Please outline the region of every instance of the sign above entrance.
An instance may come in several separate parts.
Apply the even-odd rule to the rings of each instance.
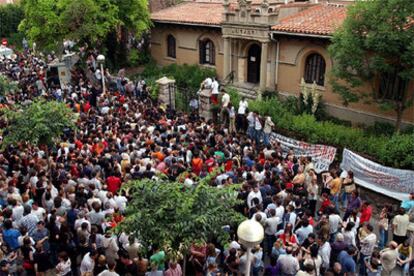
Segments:
[[[268,31],[269,31],[267,26],[256,26],[256,28],[241,26],[236,26],[232,25],[230,26],[223,26],[222,31],[224,37],[227,37],[239,39],[252,39],[262,41],[268,41],[269,39]]]
[[[235,28],[230,30],[230,33],[234,35],[257,35],[259,31],[252,29]]]

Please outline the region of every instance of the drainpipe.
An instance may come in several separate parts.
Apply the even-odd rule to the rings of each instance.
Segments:
[[[275,80],[276,88],[278,85],[278,78],[279,64],[280,48],[280,44],[279,40],[274,38],[274,34],[272,32],[270,35],[271,42],[272,41],[276,42],[276,57],[275,74]]]

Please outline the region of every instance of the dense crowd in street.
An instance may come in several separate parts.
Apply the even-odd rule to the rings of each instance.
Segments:
[[[412,250],[414,228],[410,228],[411,212],[414,207],[414,194],[399,206],[385,206],[379,214],[373,214],[371,203],[362,200],[351,171],[343,171],[335,167],[318,177],[311,157],[295,156],[293,152],[283,153],[278,143],[268,138],[275,123],[271,119],[249,111],[248,101],[242,99],[237,109],[231,105],[230,96],[220,89],[217,80],[207,79],[202,87],[212,90],[212,100],[222,104],[221,124],[217,125],[198,116],[197,112],[187,114],[176,111],[150,98],[148,88],[143,80],[127,90],[128,82],[122,74],[112,78],[107,70],[108,89],[102,92],[100,84],[101,72],[97,69],[96,52],[86,55],[88,71],[73,70],[71,83],[62,87],[48,81],[46,74],[47,64],[56,58],[52,54],[42,58],[28,53],[0,59],[0,73],[17,82],[21,91],[4,95],[3,107],[14,108],[15,104],[28,104],[38,97],[65,102],[77,115],[77,131],[67,130],[58,144],[51,148],[20,144],[5,148],[0,155],[0,184],[1,226],[0,275],[102,275],[157,275],[180,276],[183,270],[180,264],[169,261],[161,245],[154,244],[148,256],[141,254],[140,242],[126,233],[114,234],[111,230],[122,221],[128,202],[128,195],[120,187],[129,180],[156,178],[159,173],[164,174],[172,181],[182,180],[187,187],[197,186],[197,179],[205,177],[217,168],[225,168],[211,184],[218,188],[236,183],[243,184],[238,196],[245,203],[238,208],[245,216],[262,224],[265,230],[265,241],[253,251],[253,260],[248,260],[245,248],[237,242],[237,237],[225,248],[213,243],[192,246],[187,275],[245,275],[248,261],[252,263],[252,275],[362,275],[388,275],[399,266],[404,275],[408,275],[413,257]]]

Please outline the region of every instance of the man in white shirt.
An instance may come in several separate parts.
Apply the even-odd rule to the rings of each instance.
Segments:
[[[239,106],[237,115],[236,128],[238,132],[242,132],[243,134],[246,130],[247,128],[246,116],[246,112],[248,108],[248,104],[247,100],[243,97],[239,103]]]
[[[335,237],[338,232],[338,230],[342,223],[342,218],[336,213],[332,210],[330,211],[332,212],[329,216],[328,221],[329,219],[330,235],[330,241],[333,242]]]
[[[320,247],[318,252],[322,259],[322,263],[321,267],[325,272],[329,267],[330,263],[331,247],[328,241],[327,240],[323,240],[320,236],[319,238],[318,236],[317,241]]]
[[[376,245],[377,239],[377,237],[375,233],[373,233],[373,226],[369,223],[366,227],[367,236],[360,241],[360,257],[359,264],[360,268],[359,275],[366,275],[366,271],[365,258],[370,257],[372,254]]]
[[[253,207],[252,202],[253,198],[257,198],[259,200],[259,204],[261,204],[263,202],[262,195],[260,191],[258,186],[256,185],[253,189],[248,195],[247,200],[247,204],[250,210]]]
[[[203,81],[202,85],[202,89],[211,89],[212,83],[213,82],[211,78],[209,77],[208,77]]]
[[[92,275],[95,265],[95,261],[99,254],[98,253],[96,250],[91,250],[91,252],[87,253],[83,258],[80,267],[81,276]]]
[[[276,240],[275,233],[277,232],[277,228],[280,222],[280,219],[276,216],[276,212],[275,209],[270,209],[269,212],[269,218],[266,219],[264,225],[265,223],[265,230],[267,245],[267,252],[270,256],[271,254],[273,245]]]
[[[221,112],[222,124],[223,126],[227,127],[229,119],[229,113],[228,106],[230,102],[230,96],[225,90],[221,91],[223,92],[221,100],[222,105]]]
[[[406,238],[407,237],[407,233],[408,227],[410,223],[409,219],[409,215],[405,212],[404,208],[399,208],[398,211],[398,215],[395,216],[393,220],[392,226],[393,230],[393,240],[397,242],[398,244],[402,244]]]
[[[219,87],[218,81],[214,78],[212,83],[211,86],[211,100],[213,104],[218,104]]]

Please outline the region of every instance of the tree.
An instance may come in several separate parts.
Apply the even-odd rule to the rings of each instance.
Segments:
[[[412,103],[413,91],[408,90],[408,83],[414,79],[414,1],[398,0],[377,0],[375,1],[359,1],[348,9],[347,17],[342,26],[335,32],[329,49],[334,61],[333,76],[331,81],[334,91],[341,95],[345,105],[351,102],[356,102],[363,99],[367,102],[374,102],[385,108],[393,108],[396,112],[396,130],[399,131],[404,110]],[[361,86],[370,84],[371,91],[367,93],[361,92]]]
[[[9,37],[12,35],[17,32],[18,26],[20,22],[23,18],[23,11],[20,6],[21,5],[12,4],[8,4],[6,5],[0,5],[0,37]]]
[[[38,146],[43,145],[51,146],[61,137],[64,132],[65,128],[75,129],[75,122],[73,113],[63,102],[38,100],[25,107],[18,110],[10,110],[5,113],[8,121],[8,125],[4,132],[5,136],[4,139],[3,146],[14,145],[20,143],[27,143]]]
[[[166,249],[172,259],[178,260],[181,254],[186,254],[186,250],[193,242],[206,242],[216,239],[223,245],[228,242],[230,237],[229,233],[223,230],[223,226],[228,225],[234,226],[246,219],[233,208],[239,203],[236,190],[239,185],[219,189],[208,185],[211,176],[199,181],[197,188],[186,188],[182,183],[176,182],[144,180],[132,181],[123,188],[129,191],[131,199],[127,207],[125,219],[119,226],[120,230],[135,236],[143,246],[144,250],[154,244]]]
[[[5,76],[1,75],[0,76],[0,98],[1,98],[5,97],[8,93],[16,91],[18,88],[17,84],[14,82],[9,81]]]
[[[25,32],[30,40],[37,43],[40,48],[53,49],[57,49],[64,39],[71,39],[83,44],[85,42],[94,47],[99,46],[108,35],[118,32],[122,25],[129,30],[140,34],[148,28],[150,22],[148,8],[145,0],[22,0],[25,17],[18,28]]]

